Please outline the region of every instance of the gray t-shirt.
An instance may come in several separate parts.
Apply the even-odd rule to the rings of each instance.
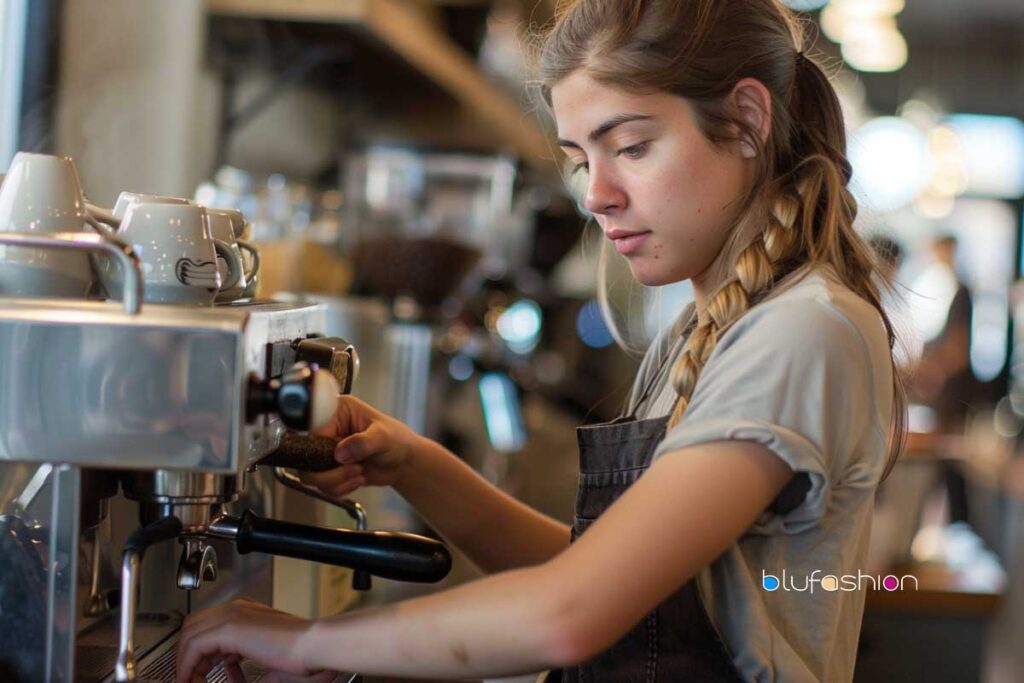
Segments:
[[[746,680],[759,682],[852,681],[868,580],[859,574],[866,560],[875,491],[885,466],[892,401],[892,369],[885,327],[875,308],[836,280],[830,268],[819,268],[754,307],[722,335],[703,370],[683,420],[668,432],[653,457],[670,457],[680,448],[720,440],[749,440],[762,443],[811,483],[804,499],[783,515],[765,511],[738,541],[697,576],[698,589],[711,618]],[[676,396],[668,378],[686,339],[671,332],[687,326],[668,325],[656,338],[643,359],[629,403],[639,419],[669,414]],[[829,590],[807,578],[837,577],[837,590]],[[638,407],[634,405],[653,376],[657,377],[651,393]],[[777,577],[783,585],[772,591],[765,589],[765,574]],[[677,322],[692,320],[692,303]]]

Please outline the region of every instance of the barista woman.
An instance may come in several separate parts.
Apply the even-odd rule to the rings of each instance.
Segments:
[[[580,0],[568,4],[540,48],[541,92],[556,121],[559,144],[586,188],[583,204],[638,281],[650,287],[690,279],[696,298],[654,342],[643,361],[626,414],[610,423],[578,428],[581,470],[576,519],[571,529],[524,506],[488,484],[451,453],[355,398],[345,397],[328,434],[339,439],[336,469],[310,479],[324,492],[341,497],[363,486],[393,486],[451,543],[463,550],[489,576],[454,589],[397,604],[307,621],[249,602],[236,602],[190,616],[182,634],[179,680],[184,682],[223,661],[235,676],[240,657],[258,660],[285,674],[330,678],[329,670],[428,678],[483,678],[549,670],[563,681],[850,681],[866,594],[836,579],[859,572],[867,551],[874,491],[903,446],[904,399],[892,359],[893,333],[872,278],[878,268],[871,250],[852,228],[857,207],[847,187],[851,175],[839,102],[823,70],[805,54],[798,22],[778,0]]]

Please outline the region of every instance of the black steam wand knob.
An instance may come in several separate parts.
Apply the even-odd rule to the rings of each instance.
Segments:
[[[246,403],[246,421],[252,423],[262,414],[277,414],[285,426],[296,430],[311,431],[328,423],[336,410],[340,387],[336,378],[329,371],[317,369],[306,362],[300,362],[278,377],[263,380],[253,375],[249,376]]]

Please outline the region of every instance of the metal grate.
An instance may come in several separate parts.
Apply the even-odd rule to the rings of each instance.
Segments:
[[[177,648],[173,644],[163,652],[143,669],[139,677],[140,683],[173,683],[175,679],[176,667],[176,658]],[[242,661],[241,666],[247,681],[257,681],[268,671],[259,665],[248,661]],[[228,677],[222,666],[218,665],[215,669],[206,676],[207,683],[228,683]]]
[[[97,645],[78,645],[76,649],[76,679],[82,683],[93,683],[101,680],[108,675],[116,662],[118,650],[116,647]]]
[[[139,683],[174,683],[176,671],[177,635],[162,644],[146,657],[138,677]],[[111,671],[116,660],[117,648],[78,646],[78,673],[76,680],[81,679],[81,683],[103,680],[114,680]],[[244,660],[240,665],[247,681],[258,683],[267,672],[266,668],[252,661]],[[228,683],[228,677],[222,666],[218,666],[206,676],[207,683]],[[352,683],[359,680],[358,676],[347,674],[339,674],[334,683]],[[91,677],[93,671],[102,671],[95,678]],[[84,669],[87,662],[90,662],[88,670]]]
[[[75,682],[84,683],[112,680],[118,653],[118,618],[116,613],[107,616],[88,627],[77,639],[75,655]],[[177,617],[161,613],[142,613],[137,616],[136,629],[136,652],[142,658],[159,643],[167,638],[181,620]]]
[[[176,663],[176,648],[168,648],[161,655],[151,662],[143,669],[139,676],[142,681],[168,682],[173,683],[175,677]]]

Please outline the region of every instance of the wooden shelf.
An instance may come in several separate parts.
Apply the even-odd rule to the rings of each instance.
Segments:
[[[493,128],[500,140],[529,164],[545,175],[557,177],[552,140],[531,114],[523,111],[517,99],[489,80],[477,67],[470,55],[450,39],[438,26],[429,4],[404,2],[398,0],[230,0],[205,0],[208,13],[215,15],[350,25],[365,30],[416,69],[439,85],[456,100]]]

